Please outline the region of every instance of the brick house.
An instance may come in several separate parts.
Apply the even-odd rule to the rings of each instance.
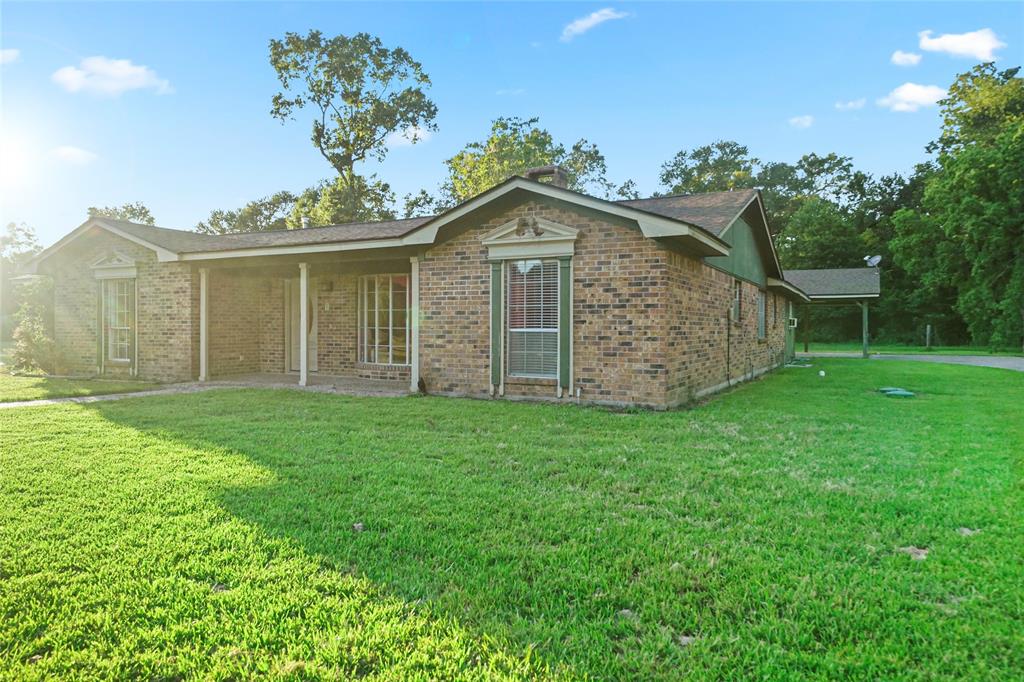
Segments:
[[[793,303],[808,301],[800,289],[785,281],[777,259],[759,193],[755,190],[610,202],[565,189],[560,169],[549,168],[502,183],[438,216],[282,231],[214,236],[93,217],[38,256],[31,265],[34,272],[54,277],[54,336],[67,373],[134,376],[159,381],[207,380],[234,375],[277,374],[305,384],[334,376],[395,383],[436,394],[502,398],[528,398],[669,408],[775,368],[792,352]]]

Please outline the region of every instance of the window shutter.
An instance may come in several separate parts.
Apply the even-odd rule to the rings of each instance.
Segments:
[[[502,371],[501,361],[502,355],[502,345],[503,327],[502,322],[504,318],[502,307],[503,299],[502,262],[491,262],[491,355],[490,359],[491,365],[491,386],[497,386],[501,385]]]
[[[137,279],[130,279],[128,283],[129,300],[128,301],[128,319],[130,332],[129,339],[130,346],[129,351],[129,356],[131,364],[130,374],[133,376],[137,375],[137,336],[138,332],[137,325]]]
[[[571,383],[570,369],[571,365],[571,295],[572,291],[571,270],[571,258],[562,256],[559,260],[559,284],[558,288],[559,300],[559,363],[558,367],[559,385],[562,389],[569,390]]]
[[[105,280],[97,280],[96,313],[96,368],[97,374],[102,374],[104,370],[104,346],[105,308],[104,304],[105,284]]]

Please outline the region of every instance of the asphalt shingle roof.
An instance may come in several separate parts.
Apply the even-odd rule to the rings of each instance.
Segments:
[[[616,202],[621,205],[679,220],[706,229],[716,236],[720,235],[756,195],[755,189],[687,195],[678,195]]]
[[[878,268],[835,268],[837,269],[784,270],[785,280],[793,284],[811,297],[822,296],[860,295],[869,296],[876,296],[880,294],[880,277]]]
[[[426,217],[387,221],[354,223],[292,230],[283,230],[264,232],[211,235],[140,224],[102,217],[103,220],[143,240],[177,253],[215,251],[274,246],[300,245],[343,242],[401,237],[428,221],[431,217]]]
[[[252,248],[333,243],[401,237],[431,220],[434,216],[398,220],[352,223],[303,229],[217,235],[212,235],[140,224],[107,218],[102,219],[139,238],[176,253],[184,253]],[[659,197],[615,202],[620,205],[695,225],[718,237],[757,193],[755,189],[741,191]]]

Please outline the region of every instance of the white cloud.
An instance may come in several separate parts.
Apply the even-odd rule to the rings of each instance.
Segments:
[[[595,27],[607,21],[620,19],[628,17],[629,13],[615,10],[611,8],[605,8],[596,11],[586,16],[578,18],[573,21],[564,27],[560,38],[562,42],[569,42],[575,37],[583,34]]]
[[[920,54],[896,50],[891,56],[891,63],[901,66],[915,66],[921,61],[922,57]]]
[[[943,34],[935,38],[931,37],[933,32],[929,30],[919,32],[919,46],[922,50],[947,53],[954,56],[969,57],[982,61],[992,61],[996,59],[995,51],[1006,46],[991,29],[986,28],[975,31],[959,34]]]
[[[50,152],[52,156],[68,164],[82,166],[90,163],[98,158],[96,154],[84,149],[72,146],[58,146]]]
[[[793,117],[788,120],[790,126],[800,129],[805,129],[811,127],[814,122],[814,117],[811,115],[801,115]]]
[[[78,66],[65,66],[55,72],[51,77],[53,81],[70,92],[86,92],[99,95],[116,96],[126,91],[140,89],[150,89],[159,94],[171,94],[173,89],[168,81],[159,77],[156,72],[146,66],[133,64],[129,59],[112,59],[101,56],[94,56],[83,59]]]
[[[0,64],[5,64],[12,63],[19,60],[20,56],[20,50],[13,48],[0,49]]]
[[[835,104],[835,108],[840,111],[848,111],[862,109],[866,103],[866,98],[859,98],[854,100],[842,101],[837,101]]]
[[[938,86],[917,84],[908,82],[891,91],[887,96],[877,100],[877,105],[899,112],[913,112],[922,107],[934,106],[938,101],[946,96],[946,90]]]
[[[430,130],[417,126],[412,126],[400,131],[396,131],[389,134],[386,139],[386,143],[388,147],[395,147],[410,146],[416,143],[427,142],[432,138],[433,134]]]
[[[521,95],[526,93],[526,88],[508,88],[506,89],[501,89],[497,90],[495,94],[499,96],[516,96]]]

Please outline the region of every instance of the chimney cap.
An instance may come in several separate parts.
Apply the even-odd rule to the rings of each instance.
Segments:
[[[301,216],[301,229],[305,229],[310,227],[310,217],[305,214]]]
[[[530,180],[538,181],[542,178],[550,178],[550,184],[562,188],[566,188],[568,184],[568,173],[563,167],[554,164],[543,166],[535,167],[525,170],[524,177]]]

